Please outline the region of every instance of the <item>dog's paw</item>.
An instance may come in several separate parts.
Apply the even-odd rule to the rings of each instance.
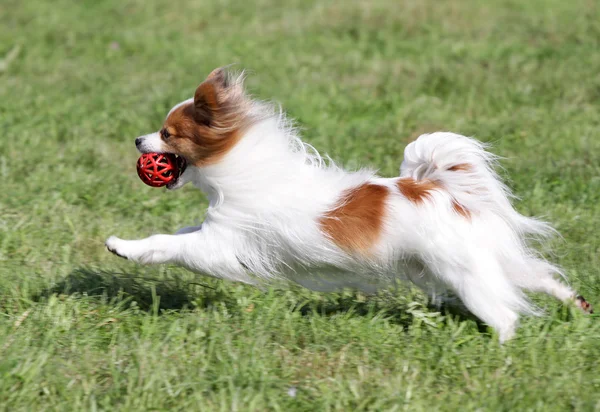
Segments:
[[[106,240],[105,245],[108,251],[122,258],[127,259],[129,259],[128,258],[123,251],[119,249],[119,244],[123,241],[115,236],[111,236]]]
[[[577,307],[578,307],[586,313],[594,313],[592,305],[588,302],[586,300],[583,296],[579,295],[578,294],[575,298],[575,303]]]

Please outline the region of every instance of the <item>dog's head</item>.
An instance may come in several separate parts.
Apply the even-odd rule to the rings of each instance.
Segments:
[[[203,167],[219,161],[237,142],[241,138],[243,131],[251,125],[252,121],[250,100],[245,95],[242,82],[242,76],[234,77],[227,73],[225,69],[219,68],[210,73],[206,80],[197,87],[194,98],[181,102],[170,110],[161,129],[157,132],[135,138],[135,143],[138,150],[142,153],[156,152],[161,153],[172,153],[184,158],[187,164],[197,167]],[[184,185],[175,182],[168,188],[176,188]]]

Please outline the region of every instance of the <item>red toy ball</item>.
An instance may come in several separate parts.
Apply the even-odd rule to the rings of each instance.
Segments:
[[[177,180],[185,168],[185,163],[184,159],[173,154],[146,153],[141,155],[137,162],[137,173],[141,180],[146,184],[153,187],[161,187]]]

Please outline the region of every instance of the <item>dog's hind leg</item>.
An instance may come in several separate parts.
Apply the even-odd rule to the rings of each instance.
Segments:
[[[514,287],[504,274],[501,267],[493,255],[480,250],[469,255],[461,269],[454,264],[444,265],[435,265],[440,278],[461,300],[469,311],[496,330],[501,343],[513,337],[518,321],[519,312],[526,312],[531,310],[527,302],[518,289]]]
[[[557,278],[561,273],[559,269],[545,261],[534,257],[525,257],[516,262],[514,260],[509,263],[505,263],[505,268],[512,282],[517,286],[526,290],[534,292],[542,292],[554,297],[563,302],[574,302],[577,307],[588,313],[593,313],[593,308],[582,296],[577,294],[577,292]]]

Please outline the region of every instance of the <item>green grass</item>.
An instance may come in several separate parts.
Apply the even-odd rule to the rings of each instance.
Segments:
[[[543,251],[565,267],[571,283],[597,307],[600,300],[600,5],[586,0],[403,1],[389,0],[215,2],[131,1],[3,0],[0,6],[0,408],[7,410],[307,410],[600,410],[600,322],[540,295],[533,299],[548,311],[545,317],[523,319],[516,339],[500,347],[492,331],[465,316],[432,310],[421,293],[408,287],[373,298],[354,293],[318,294],[297,287],[266,290],[203,278],[174,267],[140,267],[105,252],[103,242],[112,233],[129,239],[175,229],[201,220],[207,199],[191,186],[175,193],[145,187],[136,177],[134,137],[157,129],[169,107],[192,94],[197,84],[215,67],[231,63],[250,69],[249,88],[258,98],[278,100],[301,125],[306,140],[347,166],[372,165],[388,176],[396,175],[405,145],[422,132],[447,129],[493,143],[515,192],[523,199],[517,206],[525,214],[546,216],[565,237]]]

